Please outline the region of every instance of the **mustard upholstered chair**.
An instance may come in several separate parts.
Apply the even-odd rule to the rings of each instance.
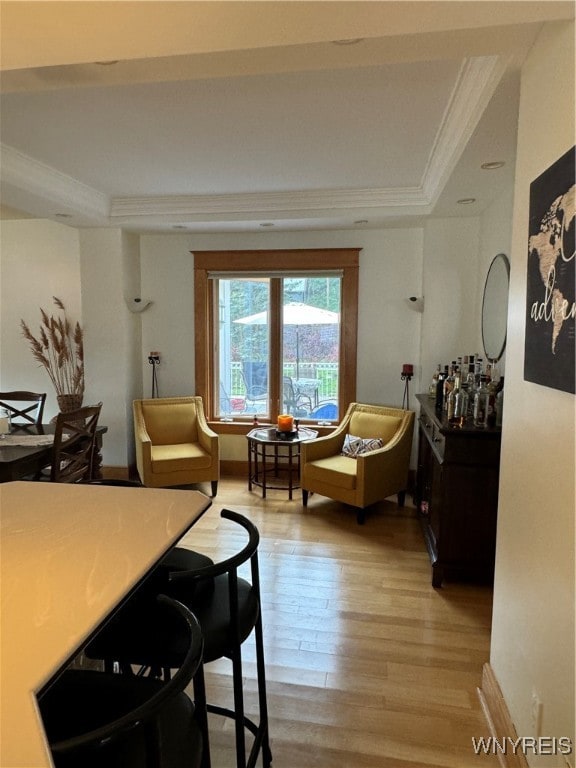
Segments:
[[[301,444],[301,482],[303,505],[307,506],[309,492],[315,492],[358,508],[357,522],[364,523],[365,508],[394,494],[398,494],[398,504],[403,507],[407,485],[415,415],[413,411],[383,406],[351,403],[340,425],[329,435]],[[359,449],[358,455],[341,455],[349,441],[353,445],[347,450],[353,454]],[[351,442],[350,437],[360,438]]]
[[[208,427],[201,397],[182,397],[135,400],[133,404],[137,469],[142,483],[148,487],[166,487],[211,481],[212,495],[216,496],[220,470],[218,435]]]

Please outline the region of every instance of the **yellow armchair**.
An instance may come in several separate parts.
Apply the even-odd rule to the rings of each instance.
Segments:
[[[133,405],[137,468],[142,483],[148,487],[165,487],[211,481],[212,496],[216,496],[220,470],[218,435],[209,428],[205,417],[202,397],[185,397],[134,400]]]
[[[329,435],[301,444],[301,482],[303,505],[307,506],[309,492],[315,492],[358,508],[358,523],[364,523],[365,508],[396,493],[399,506],[403,506],[407,486],[415,416],[413,411],[383,406],[351,403],[340,425]],[[383,447],[353,456],[341,455],[347,435],[367,440],[377,438],[382,441]]]

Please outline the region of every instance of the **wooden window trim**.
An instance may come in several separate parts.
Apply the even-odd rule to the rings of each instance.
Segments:
[[[349,404],[356,400],[358,291],[358,269],[360,248],[343,248],[339,249],[301,249],[222,251],[191,251],[194,258],[194,312],[195,334],[195,393],[203,398],[206,413],[213,429],[221,433],[244,434],[247,430],[247,423],[226,423],[213,418],[213,366],[209,364],[214,345],[212,336],[213,326],[211,322],[213,297],[210,289],[209,272],[260,272],[264,274],[281,271],[316,272],[320,270],[342,270],[342,286],[340,360],[340,388],[339,392],[340,414],[344,414]]]

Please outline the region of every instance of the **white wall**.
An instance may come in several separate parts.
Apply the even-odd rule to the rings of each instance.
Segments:
[[[138,328],[140,315],[133,315],[126,306],[125,295],[139,292],[139,266],[137,242],[117,229],[85,229],[80,232],[83,317],[85,333],[86,403],[102,401],[103,405],[100,422],[109,428],[104,441],[103,464],[126,467],[133,458],[131,402],[140,379],[139,372],[141,335]]]
[[[504,253],[510,261],[510,249],[512,230],[513,206],[513,190],[511,189],[501,195],[482,215],[480,223],[480,249],[478,261],[477,293],[476,302],[478,316],[481,318],[484,286],[489,269],[493,259],[497,254]],[[476,348],[483,351],[481,329],[480,323],[476,327],[477,339]],[[498,363],[498,368],[500,375],[505,375],[506,349],[502,358]]]
[[[477,217],[452,219],[433,219],[425,224],[423,274],[424,296],[424,308],[422,328],[421,355],[422,368],[425,375],[422,386],[426,390],[438,363],[442,365],[448,364],[459,356],[481,352],[481,348],[478,344],[480,309],[478,303],[478,269],[480,225]]]
[[[535,735],[531,717],[532,691],[536,691],[542,702],[542,736],[570,736],[576,746],[574,701],[575,687],[574,585],[575,456],[575,396],[523,381],[529,184],[574,144],[574,25],[545,25],[522,70],[514,212],[504,414],[491,661],[519,735]],[[530,764],[557,767],[564,764],[561,757],[528,756]]]
[[[27,343],[21,335],[20,320],[24,319],[35,336],[41,321],[39,309],[43,308],[51,315],[57,311],[51,298],[55,296],[62,300],[72,321],[82,320],[80,281],[79,236],[78,230],[60,224],[42,220],[2,221],[0,232],[1,261],[0,328],[0,388],[5,391],[24,389],[48,393],[44,416],[48,420],[59,411],[52,384],[45,370],[33,359]]]

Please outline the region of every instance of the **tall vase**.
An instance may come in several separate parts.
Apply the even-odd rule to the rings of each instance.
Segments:
[[[60,395],[57,395],[57,400],[60,412],[64,413],[71,411],[76,410],[82,406],[83,396],[82,394],[64,394]]]

